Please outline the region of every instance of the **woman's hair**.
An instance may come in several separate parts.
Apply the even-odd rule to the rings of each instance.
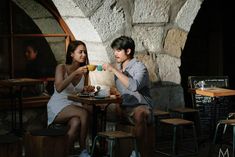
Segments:
[[[79,45],[83,45],[86,49],[86,47],[85,43],[79,40],[74,40],[76,41],[72,41],[69,43],[66,55],[66,64],[71,64],[73,59],[72,60],[71,54],[74,53],[74,52]],[[81,65],[85,65],[88,64],[88,55],[86,61],[86,62],[81,64]]]
[[[39,53],[39,47],[37,42],[32,40],[28,40],[23,43],[25,45],[23,45],[25,49],[24,54],[25,52],[27,48],[27,47],[31,47],[35,52]]]
[[[115,39],[111,44],[111,48],[121,50],[123,49],[126,53],[127,51],[127,49],[131,49],[131,53],[130,54],[131,58],[133,58],[135,51],[135,45],[134,40],[130,37],[124,36],[120,36],[120,37]]]

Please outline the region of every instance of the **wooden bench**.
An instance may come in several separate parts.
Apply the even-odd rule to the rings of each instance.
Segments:
[[[44,107],[46,106],[50,98],[50,96],[48,95],[42,95],[38,96],[28,97],[23,97],[22,101],[22,105],[23,109],[26,108]],[[6,98],[4,99],[0,99],[0,110],[5,109],[11,109],[11,100],[10,98]]]

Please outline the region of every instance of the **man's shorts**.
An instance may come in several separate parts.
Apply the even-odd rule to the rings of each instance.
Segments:
[[[110,106],[108,108],[108,112],[115,113],[116,113],[117,119],[121,121],[128,122],[134,125],[135,124],[134,115],[135,111],[139,109],[137,108],[141,108],[147,112],[147,116],[148,114],[146,121],[147,119],[147,124],[152,124],[154,122],[154,118],[152,110],[153,109],[146,105],[140,105],[133,107],[120,106],[116,104],[110,104]]]

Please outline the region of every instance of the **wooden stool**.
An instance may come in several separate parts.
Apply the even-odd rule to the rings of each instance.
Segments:
[[[140,150],[144,150],[143,154],[141,154],[141,157],[152,157],[154,156],[155,142],[155,125],[152,124],[147,126],[147,130],[146,137],[143,141],[143,145],[141,146],[148,146],[143,148],[137,148]],[[132,150],[134,149],[132,144],[130,140],[124,140],[120,141],[117,149],[116,150],[116,156],[129,156]],[[120,130],[125,132],[129,132],[135,135],[135,126],[128,123],[129,124],[125,124],[119,123],[116,126],[116,130]]]
[[[193,137],[195,149],[195,151],[191,153],[184,154],[180,154],[180,157],[181,156],[185,156],[197,154],[198,150],[197,140],[196,133],[194,125],[194,122],[187,120],[186,120],[179,118],[170,118],[168,119],[164,119],[160,120],[161,123],[172,126],[173,128],[173,133],[172,150],[172,154],[167,153],[160,150],[161,149],[156,149],[156,152],[160,153],[165,155],[174,157],[179,155],[177,152],[176,145],[177,139],[176,135],[177,137],[177,128],[181,126],[192,126],[193,132]]]
[[[166,117],[170,116],[170,113],[168,112],[157,109],[156,108],[153,112],[154,116],[161,117],[165,117],[166,115]]]
[[[67,145],[68,141],[68,137],[65,130],[53,129],[44,129],[40,130],[37,130],[26,133],[25,138],[25,157],[66,157],[69,155],[68,152],[68,147]]]
[[[22,148],[21,139],[20,141],[19,137],[12,135],[0,135],[0,157],[22,157]]]
[[[170,118],[170,113],[162,110],[156,109],[154,109],[153,112],[155,118],[156,128],[157,128],[156,131],[156,140],[160,138],[162,135],[161,127],[160,122],[160,120],[166,118]]]
[[[200,117],[199,112],[197,109],[190,108],[184,107],[186,108],[178,108],[170,109],[171,112],[174,112],[179,114],[182,119],[185,119],[192,120],[187,118],[186,117],[188,114],[191,118],[193,114],[193,118],[191,119],[194,121],[197,132],[198,137],[201,133]]]
[[[139,156],[137,148],[137,145],[135,136],[134,136],[130,133],[129,133],[122,131],[106,131],[102,132],[98,132],[98,133],[93,142],[92,150],[91,155],[93,157],[94,155],[94,150],[98,139],[102,137],[110,140],[111,142],[111,148],[109,153],[110,157],[114,156],[113,155],[113,147],[116,141],[116,140],[123,139],[131,139],[133,141],[134,149],[135,147],[136,157],[140,157]]]

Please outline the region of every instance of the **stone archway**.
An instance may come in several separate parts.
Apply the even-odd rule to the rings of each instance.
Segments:
[[[137,57],[145,62],[149,69],[153,82],[158,82],[163,83],[160,88],[152,86],[156,102],[163,102],[162,106],[168,106],[172,103],[178,105],[184,105],[184,101],[182,89],[180,85],[181,78],[179,70],[181,63],[180,59],[182,50],[187,39],[187,35],[194,20],[200,8],[202,1],[198,0],[187,0],[183,1],[175,0],[166,0],[162,1],[158,0],[152,0],[147,3],[140,0],[134,2],[121,0],[117,1],[100,1],[72,0],[64,2],[55,0],[52,0],[63,18],[71,29],[71,31],[75,34],[75,38],[83,40],[87,43],[90,51],[90,62],[99,62],[112,61],[112,56],[110,53],[109,44],[111,40],[119,35],[123,34],[132,36],[136,42]],[[109,22],[110,28],[105,24]]]

